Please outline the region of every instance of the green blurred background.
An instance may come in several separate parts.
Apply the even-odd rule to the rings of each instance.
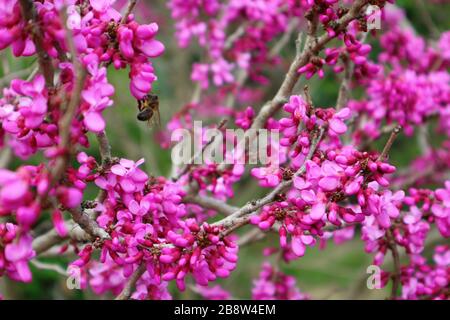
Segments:
[[[300,290],[317,299],[382,299],[386,297],[389,288],[381,290],[368,290],[366,286],[366,267],[371,264],[372,257],[364,252],[364,245],[357,230],[356,239],[338,247],[330,241],[325,249],[308,248],[304,257],[289,264],[280,264],[281,270],[297,278]],[[153,60],[158,80],[154,84],[154,91],[160,99],[162,130],[170,117],[188,102],[192,94],[194,85],[190,79],[190,65],[201,57],[201,49],[195,46],[185,50],[179,49],[173,36],[174,27],[165,1],[140,1],[138,5],[137,18],[142,22],[157,21],[160,27],[160,33],[158,37],[166,46],[166,51],[163,56]],[[154,139],[155,129],[151,129],[136,120],[137,108],[136,100],[131,96],[128,87],[128,70],[117,71],[109,68],[109,80],[115,87],[114,106],[103,112],[107,119],[107,133],[111,143],[114,156],[137,160],[143,156],[146,160],[143,170],[154,175],[168,175],[171,169],[170,150],[163,150]],[[34,275],[32,284],[20,284],[0,277],[0,292],[8,299],[87,299],[110,298],[112,296],[98,297],[89,291],[67,290],[66,285],[66,278],[53,271],[42,270],[31,265]],[[278,245],[277,235],[269,235],[264,240],[241,249],[237,270],[227,279],[218,282],[236,298],[250,298],[252,281],[259,274],[261,263],[265,259],[262,254],[263,247]],[[326,72],[326,79],[320,80],[315,77],[308,81],[314,103],[318,106],[331,106],[336,102],[339,80],[332,72]],[[412,160],[420,154],[415,137],[411,138],[400,137],[396,142],[390,157],[392,163],[401,167],[407,167]],[[426,18],[418,1],[401,0],[396,3],[406,10],[407,16],[419,33],[428,39],[433,40],[432,32],[427,26]],[[8,86],[7,75],[28,68],[35,62],[32,58],[14,58],[7,49],[1,53],[1,88]],[[230,203],[240,205],[263,194],[267,191],[257,187],[255,181],[247,178],[239,184],[239,191]],[[439,31],[450,30],[450,5],[426,4],[427,9]],[[283,64],[264,72],[272,81],[265,92],[266,98],[271,97],[282,80],[287,66]],[[173,290],[175,299],[198,299],[198,295],[188,289],[183,293]],[[40,261],[55,263],[65,268],[70,257],[40,258]],[[281,53],[289,61],[294,53],[293,38],[291,42]],[[91,135],[91,147],[87,153],[99,157],[96,141]],[[95,188],[89,188],[84,199],[93,199],[96,194]],[[42,228],[49,227],[48,217],[43,216],[40,222]],[[382,149],[386,136],[373,145],[377,148]],[[14,158],[9,168],[15,168],[22,163]],[[379,50],[372,36],[371,42],[374,46],[373,58]],[[41,157],[35,156],[28,163],[39,163]],[[439,143],[442,137],[432,137],[433,143]],[[390,270],[391,262],[389,257],[386,262],[386,269]],[[305,83],[301,81],[296,89],[298,93]],[[358,97],[362,92],[352,92],[353,97]],[[145,12],[145,20],[140,16],[139,12]],[[250,228],[246,227],[239,231],[243,233]],[[429,256],[430,252],[426,251],[424,255]],[[247,107],[242,105],[237,108]]]

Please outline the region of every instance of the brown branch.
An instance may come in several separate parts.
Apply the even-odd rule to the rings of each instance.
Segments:
[[[49,56],[45,50],[43,46],[43,35],[42,30],[39,24],[38,17],[34,3],[32,0],[19,0],[21,8],[22,15],[27,22],[30,26],[32,39],[35,45],[38,57],[38,61],[41,73],[42,73],[45,79],[46,85],[48,88],[52,88],[53,86],[54,71],[51,60]]]
[[[336,109],[338,110],[342,109],[347,103],[349,99],[349,89],[352,72],[349,60],[347,56],[345,56],[344,60],[345,68],[345,72],[341,85],[339,89],[338,100],[337,98]]]
[[[228,36],[224,44],[224,49],[226,50],[230,49],[233,45],[241,36],[245,34],[247,24],[245,23],[241,25],[229,36]]]
[[[32,243],[33,250],[39,255],[44,252],[45,252],[54,246],[61,243],[65,240],[69,238],[74,240],[78,242],[82,242],[91,241],[93,238],[78,225],[70,221],[65,222],[65,226],[68,231],[67,237],[62,237],[57,233],[55,229],[51,229],[51,230],[35,238]]]
[[[96,135],[99,147],[100,157],[101,155],[101,166],[103,170],[109,168],[110,165],[111,167],[112,162],[111,147],[105,131],[102,131]],[[107,191],[103,189],[100,189],[97,195],[96,200],[96,201],[101,202],[105,200],[107,195]]]
[[[102,166],[106,165],[111,162],[111,147],[105,131],[102,131],[96,135],[99,146],[99,150],[101,158],[102,164]]]
[[[81,228],[89,234],[94,237],[94,239],[98,238],[101,240],[111,239],[109,235],[104,229],[100,227],[94,219],[90,217],[90,216],[86,211],[82,211],[81,208],[68,209],[69,213],[70,212],[73,219]]]
[[[134,288],[135,288],[137,282],[145,272],[146,271],[146,267],[145,263],[142,263],[134,272],[129,279],[122,291],[115,299],[116,300],[128,300],[130,297]]]
[[[396,138],[401,131],[402,127],[400,126],[398,126],[394,128],[382,152],[378,158],[378,161],[383,161],[387,156]]]
[[[214,198],[206,196],[194,195],[188,195],[183,198],[184,202],[193,203],[202,206],[203,208],[215,210],[216,211],[227,216],[231,215],[232,214],[238,210],[238,208],[230,205],[224,202]]]
[[[400,261],[400,257],[396,243],[391,229],[388,229],[386,233],[388,244],[388,246],[392,254],[394,265],[394,270],[392,274],[393,283],[391,291],[391,298],[392,300],[396,299],[397,293],[400,286],[401,268]]]
[[[238,239],[237,244],[241,247],[260,240],[265,238],[266,235],[263,231],[258,228],[253,228],[253,229],[243,235]]]
[[[130,0],[128,4],[128,6],[123,16],[122,17],[121,24],[125,24],[127,21],[129,15],[130,15],[134,8],[137,2],[137,0]]]

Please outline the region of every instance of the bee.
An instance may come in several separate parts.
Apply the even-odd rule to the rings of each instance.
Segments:
[[[138,100],[138,106],[139,112],[136,118],[140,121],[147,121],[150,126],[152,121],[155,121],[158,126],[160,126],[159,100],[157,95],[152,94],[148,94],[142,99]]]

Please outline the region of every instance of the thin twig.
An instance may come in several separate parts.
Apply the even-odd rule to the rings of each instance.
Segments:
[[[102,164],[102,166],[106,165],[111,162],[111,147],[105,131],[102,131],[96,135],[99,146],[99,150],[101,158]]]
[[[188,195],[183,198],[184,202],[197,204],[204,208],[209,209],[215,210],[216,211],[227,216],[228,216],[232,214],[238,210],[239,208],[230,205],[224,202],[217,199],[206,196],[194,195]]]
[[[2,78],[0,80],[0,88],[2,88],[10,84],[11,80],[19,78],[27,77],[30,75],[37,74],[35,73],[39,70],[39,66],[37,66],[33,63],[32,65],[24,69],[14,72],[7,74]]]
[[[393,283],[391,291],[391,298],[392,300],[396,299],[397,293],[400,286],[401,268],[400,261],[400,257],[396,243],[391,229],[388,229],[386,233],[388,244],[388,246],[392,254],[394,265],[394,271],[392,274]]]
[[[75,223],[71,221],[65,221],[65,227],[68,232],[67,237],[61,237],[55,229],[51,229],[51,230],[35,238],[32,243],[33,250],[36,252],[36,255],[40,255],[41,253],[45,252],[54,246],[61,243],[68,238],[73,240],[77,242],[82,242],[91,241],[92,237],[79,226]]]
[[[67,210],[70,212],[73,219],[76,223],[80,225],[80,227],[84,230],[89,234],[94,237],[94,239],[98,238],[101,240],[111,239],[109,235],[104,229],[100,227],[95,220],[91,218],[89,214],[85,211],[81,210],[81,208],[74,208]]]
[[[43,270],[48,270],[53,271],[63,276],[67,277],[68,274],[67,273],[60,265],[48,263],[44,263],[37,260],[30,260],[31,264],[35,266],[37,268]]]
[[[60,152],[62,152],[62,155],[58,157],[55,166],[51,169],[52,184],[56,183],[61,177],[67,165],[69,160],[69,156],[71,127],[72,121],[74,118],[81,100],[81,94],[84,85],[84,81],[86,77],[86,73],[85,69],[80,67],[78,69],[75,86],[67,108],[62,118],[59,123],[60,140],[59,147]]]
[[[264,238],[265,238],[266,234],[258,228],[253,228],[253,229],[243,235],[238,239],[237,244],[241,247],[260,240]]]
[[[344,76],[340,87],[336,107],[336,109],[339,110],[346,106],[348,102],[350,93],[350,85],[354,70],[355,64],[351,62],[347,54],[342,57],[345,68]],[[360,42],[365,43],[368,33],[364,33]]]
[[[226,40],[224,45],[224,49],[226,50],[230,49],[235,42],[236,41],[245,33],[247,25],[248,24],[244,23],[237,28],[234,33],[231,34]]]
[[[134,272],[129,279],[122,291],[115,299],[116,300],[128,300],[130,297],[135,287],[137,282],[145,272],[146,271],[146,267],[145,263],[142,263]]]
[[[125,24],[127,21],[129,15],[130,15],[134,8],[137,2],[137,0],[130,0],[128,4],[128,6],[125,12],[122,17],[121,24]]]
[[[378,158],[378,161],[382,161],[385,159],[389,152],[396,138],[401,131],[402,127],[400,126],[398,126],[394,128],[382,152]]]
[[[102,131],[96,135],[99,147],[99,150],[101,158],[101,166],[103,170],[107,169],[111,166],[112,162],[111,147],[105,131]],[[107,191],[103,189],[100,189],[97,195],[96,200],[96,201],[101,202],[105,200],[107,195]]]

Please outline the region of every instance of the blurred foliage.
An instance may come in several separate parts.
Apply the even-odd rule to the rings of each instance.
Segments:
[[[354,240],[339,246],[329,242],[324,250],[309,247],[304,257],[289,264],[279,263],[276,256],[267,258],[287,273],[296,277],[301,291],[308,293],[313,298],[340,299],[344,298],[371,299],[384,299],[389,288],[381,290],[368,290],[365,284],[367,278],[366,267],[371,264],[372,257],[364,252],[364,245],[357,234]],[[107,119],[107,133],[111,143],[114,156],[133,159],[146,158],[143,170],[154,175],[168,175],[171,169],[170,150],[163,150],[155,140],[156,129],[136,120],[137,110],[137,103],[129,91],[128,70],[115,70],[111,67],[108,72],[109,81],[115,86],[116,92],[114,97],[115,105],[104,112]],[[177,47],[173,34],[174,30],[165,1],[151,1],[147,0],[140,3],[151,10],[151,20],[160,23],[160,33],[158,38],[165,44],[167,49],[164,55],[154,60],[158,81],[154,83],[154,91],[160,98],[162,131],[169,118],[189,101],[193,90],[193,84],[190,78],[190,64],[202,58],[198,48],[183,51]],[[0,277],[0,291],[8,298],[19,299],[99,299],[91,292],[71,291],[66,288],[66,279],[54,271],[42,270],[32,266],[34,278],[31,284],[16,283]],[[229,279],[217,281],[231,292],[235,298],[251,298],[251,282],[259,275],[261,262],[265,259],[262,254],[263,247],[278,245],[278,237],[270,234],[266,239],[241,249],[238,267]],[[328,71],[325,78],[320,80],[315,77],[307,82],[314,102],[318,106],[330,107],[335,103],[338,91],[339,77]],[[416,138],[400,136],[390,154],[391,163],[402,167],[407,166],[420,152]],[[418,32],[428,39],[433,39],[417,0],[398,0],[397,3],[406,10],[407,16]],[[1,77],[34,66],[35,58],[15,58],[6,49],[2,54],[0,72]],[[240,189],[230,203],[240,205],[265,193],[256,183],[248,177],[239,183]],[[443,31],[450,29],[450,5],[428,4],[425,4],[438,30]],[[287,65],[283,64],[266,71],[271,83],[265,93],[265,98],[272,97],[287,70]],[[40,258],[40,261],[56,263],[64,267],[73,257]],[[190,299],[201,298],[188,289],[183,293],[173,290],[175,299]],[[96,139],[91,136],[88,153],[98,158],[99,154]],[[281,54],[289,60],[294,54],[294,46],[288,46]],[[93,199],[97,190],[91,185],[85,195],[85,199]],[[385,135],[371,147],[381,150],[387,138]],[[306,82],[303,78],[297,86],[296,92],[300,93]],[[38,155],[28,161],[36,165],[42,158]],[[374,46],[373,59],[379,51],[379,46],[372,40]],[[10,168],[18,167],[22,161],[14,159]],[[48,218],[44,217],[39,222],[49,228]],[[354,90],[353,97],[360,97],[363,93],[359,90]],[[437,144],[443,138],[432,137],[433,144]],[[0,87],[5,87],[7,83],[0,82]],[[247,231],[250,227],[245,227],[240,233]]]

